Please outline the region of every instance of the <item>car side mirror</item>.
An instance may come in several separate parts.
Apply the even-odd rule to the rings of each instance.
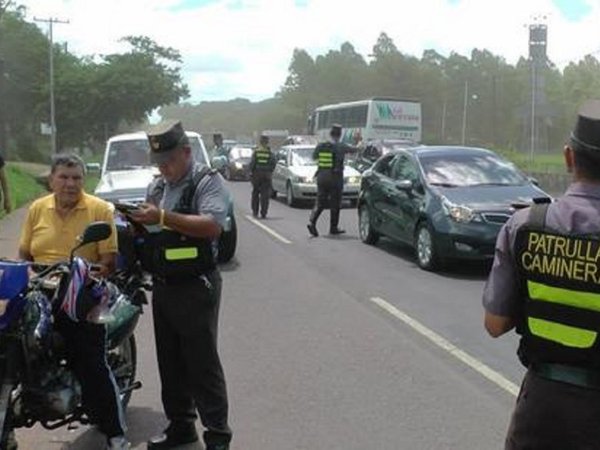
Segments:
[[[395,185],[398,190],[405,191],[410,191],[413,189],[414,185],[413,181],[409,180],[400,180],[395,183]]]
[[[87,171],[92,173],[96,173],[101,171],[101,167],[100,163],[87,163],[86,165],[86,169]]]
[[[529,177],[529,181],[534,185],[539,187],[540,185],[539,180],[533,177]]]

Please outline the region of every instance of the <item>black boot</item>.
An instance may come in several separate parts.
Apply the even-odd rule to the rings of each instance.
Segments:
[[[334,228],[330,230],[330,234],[333,235],[339,235],[344,234],[347,232],[343,229],[338,228]]]
[[[152,438],[148,441],[147,450],[169,450],[175,447],[196,442],[199,440],[194,423],[192,422],[172,422],[161,435]]]
[[[314,237],[318,237],[319,235],[318,231],[315,224],[316,223],[310,222],[307,226],[309,233]]]

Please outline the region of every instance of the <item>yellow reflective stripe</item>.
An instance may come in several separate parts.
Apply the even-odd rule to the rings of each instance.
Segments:
[[[533,300],[542,301],[559,304],[592,311],[600,312],[600,294],[571,290],[547,285],[531,281],[527,282],[529,297]]]
[[[319,167],[326,168],[332,168],[333,166],[333,153],[329,152],[323,152],[319,153],[319,159],[318,163]]]
[[[166,260],[171,261],[185,260],[190,259],[194,259],[198,257],[198,247],[191,247],[187,248],[165,249],[165,256]]]
[[[596,340],[597,336],[596,332],[569,326],[536,318],[528,317],[528,325],[531,333],[535,336],[561,344],[568,347],[584,349],[592,347]]]

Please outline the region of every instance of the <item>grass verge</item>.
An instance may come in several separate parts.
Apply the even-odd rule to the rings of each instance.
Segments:
[[[36,180],[35,175],[27,171],[22,168],[9,163],[5,168],[10,190],[13,209],[19,208],[38,197],[47,192]]]

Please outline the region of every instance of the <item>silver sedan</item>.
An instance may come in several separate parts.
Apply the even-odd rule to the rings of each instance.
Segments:
[[[281,148],[277,154],[277,163],[273,175],[273,194],[275,198],[278,193],[285,194],[287,205],[294,206],[301,201],[315,201],[317,194],[317,189],[315,176],[317,168],[316,162],[312,157],[315,147],[314,145],[289,145]],[[360,187],[360,173],[352,167],[346,166],[344,170],[344,185],[343,198],[349,200],[355,205],[358,198]]]

